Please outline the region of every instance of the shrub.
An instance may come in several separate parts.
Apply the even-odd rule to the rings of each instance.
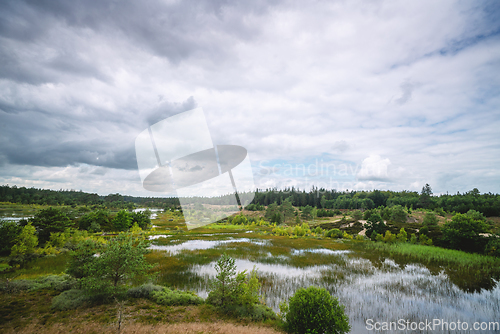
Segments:
[[[407,220],[407,213],[404,208],[400,205],[397,205],[392,208],[391,216],[390,214],[390,220],[400,223],[405,223]]]
[[[355,239],[358,241],[361,241],[365,240],[364,236],[360,234],[357,234]]]
[[[493,237],[488,243],[485,248],[485,254],[492,256],[500,257],[500,238],[496,237]]]
[[[442,241],[444,245],[449,248],[473,252],[479,252],[484,250],[485,246],[484,244],[486,240],[479,234],[482,233],[487,232],[488,228],[481,214],[474,210],[470,210],[465,214],[457,214],[453,216],[452,221],[444,223],[442,231],[443,235]]]
[[[127,295],[130,297],[135,298],[149,298],[151,297],[153,292],[157,291],[161,291],[164,287],[156,285],[149,283],[148,284],[144,284],[140,286],[131,288],[127,291]]]
[[[397,238],[398,242],[406,242],[407,240],[407,233],[404,228],[401,228],[399,234],[398,233]]]
[[[387,230],[384,237],[383,236],[383,241],[387,243],[392,243],[396,242],[397,235],[392,234],[389,230]]]
[[[429,226],[435,226],[438,224],[438,220],[435,214],[431,212],[427,212],[424,217],[423,222],[424,225]]]
[[[47,289],[59,291],[63,291],[71,289],[75,287],[77,283],[75,279],[74,279],[68,275],[51,275],[35,279],[26,279],[15,280],[9,281],[0,285],[0,291],[11,292],[19,291],[24,290],[34,291],[43,289]]]
[[[343,237],[343,233],[338,229],[332,229],[325,232],[325,237],[334,238],[341,238]]]
[[[362,219],[363,217],[363,215],[361,211],[357,210],[356,210],[352,212],[351,215],[352,218],[357,221]]]
[[[302,334],[303,333],[336,333],[334,334],[348,333],[350,329],[348,318],[344,312],[344,306],[340,305],[337,298],[332,297],[326,289],[312,286],[306,289],[300,287],[290,299],[288,305],[281,303],[280,308],[281,314],[284,321],[286,330],[292,333]]]
[[[205,301],[193,292],[189,292],[176,290],[171,290],[165,287],[159,291],[151,291],[151,299],[157,303],[162,305],[171,306],[178,306],[197,305],[201,304]]]
[[[52,299],[52,308],[63,311],[66,310],[75,309],[85,304],[88,300],[88,298],[82,290],[73,289],[65,291]]]

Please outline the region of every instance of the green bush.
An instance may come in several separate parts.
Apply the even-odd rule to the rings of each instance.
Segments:
[[[135,298],[149,298],[151,297],[153,292],[157,291],[161,291],[163,288],[162,286],[156,285],[149,283],[148,284],[144,284],[140,286],[131,288],[127,291],[127,295],[130,297]]]
[[[242,305],[234,306],[232,314],[239,318],[244,318],[252,320],[257,322],[264,321],[269,319],[274,320],[278,318],[272,309],[264,305],[260,304],[256,304],[254,305]]]
[[[75,309],[85,304],[88,300],[88,298],[82,290],[73,289],[65,291],[52,299],[52,308],[63,311],[66,310]]]
[[[438,224],[438,220],[435,214],[431,212],[426,212],[426,213],[423,220],[423,224],[427,226],[437,226]]]
[[[172,306],[176,305],[177,306],[198,305],[203,303],[204,301],[201,297],[197,296],[194,292],[190,292],[175,290],[171,290],[165,287],[159,291],[151,291],[151,299],[157,303],[163,305]]]
[[[343,237],[343,233],[338,229],[334,229],[336,228],[329,230],[325,232],[325,237],[334,238],[341,238]]]
[[[492,256],[500,257],[500,240],[498,237],[494,236],[487,244],[485,248],[485,254]]]
[[[75,287],[77,283],[77,281],[68,275],[51,275],[35,279],[28,279],[14,280],[0,284],[0,291],[11,292],[15,292],[25,290],[34,291],[43,289],[47,289],[59,291],[63,291],[71,289]]]
[[[285,328],[288,332],[300,334],[305,333],[312,334],[329,333],[340,334],[349,332],[350,328],[348,317],[344,314],[344,306],[339,304],[337,298],[331,296],[329,292],[325,289],[312,286],[306,289],[300,287],[290,299],[288,305],[281,303],[280,308],[281,314],[285,323]]]

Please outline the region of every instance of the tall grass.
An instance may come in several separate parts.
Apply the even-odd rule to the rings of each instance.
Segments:
[[[375,256],[379,255],[388,256],[394,259],[398,264],[403,265],[414,262],[426,265],[431,272],[438,273],[442,271],[447,274],[451,282],[455,284],[464,291],[471,292],[481,291],[483,289],[489,290],[496,286],[498,280],[500,280],[500,259],[495,257],[442,248],[433,246],[428,246],[405,243],[388,244],[377,242],[368,242],[359,244],[363,249]]]
[[[403,243],[389,244],[377,242],[368,242],[362,244],[365,249],[369,251],[377,251],[386,252],[392,255],[398,255],[422,262],[428,262],[440,265],[448,265],[466,267],[473,267],[496,266],[500,265],[500,259],[494,257],[471,253],[467,253],[462,251],[448,249],[432,246],[427,246],[415,244]]]

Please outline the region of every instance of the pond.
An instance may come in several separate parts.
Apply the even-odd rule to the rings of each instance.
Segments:
[[[496,283],[493,288],[470,292],[461,289],[452,282],[444,270],[429,270],[426,266],[417,263],[399,264],[390,258],[372,257],[355,250],[329,249],[315,246],[310,248],[295,248],[287,246],[279,246],[270,239],[246,238],[231,237],[224,240],[172,240],[172,244],[152,246],[156,251],[163,251],[166,258],[175,258],[179,261],[187,261],[181,278],[178,273],[169,278],[177,288],[195,290],[199,296],[206,297],[209,280],[215,277],[214,264],[219,255],[226,252],[235,258],[238,271],[249,270],[256,267],[260,278],[263,283],[262,288],[266,304],[279,312],[279,303],[288,299],[299,288],[313,285],[324,287],[337,297],[346,308],[352,327],[352,333],[375,333],[366,329],[366,320],[371,319],[375,322],[397,322],[401,319],[412,322],[438,319],[450,322],[467,322],[470,329],[474,322],[485,322],[500,321],[500,287]],[[471,333],[475,331],[442,330],[441,326],[437,331],[428,331],[430,333]],[[424,331],[410,331],[399,333],[428,333]],[[163,278],[166,284],[170,281],[167,273]],[[379,331],[376,333],[394,333],[398,331]],[[499,332],[485,330],[480,333],[492,333]]]

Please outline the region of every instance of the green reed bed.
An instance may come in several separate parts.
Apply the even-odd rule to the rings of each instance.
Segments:
[[[422,262],[432,262],[441,265],[450,265],[466,267],[500,266],[500,259],[494,257],[454,250],[441,248],[440,247],[419,245],[415,244],[403,243],[389,244],[377,242],[367,242],[362,244],[365,250],[369,251],[373,250],[378,251],[387,252],[391,255],[398,255]]]
[[[491,289],[500,278],[500,259],[494,257],[455,250],[446,249],[433,246],[418,245],[406,243],[386,244],[378,242],[367,242],[359,244],[366,253],[378,254],[382,256],[388,256],[394,259],[399,265],[403,266],[410,263],[417,263],[424,264],[432,273],[436,274],[442,271],[447,274],[451,281],[465,291],[479,291],[482,289]]]

